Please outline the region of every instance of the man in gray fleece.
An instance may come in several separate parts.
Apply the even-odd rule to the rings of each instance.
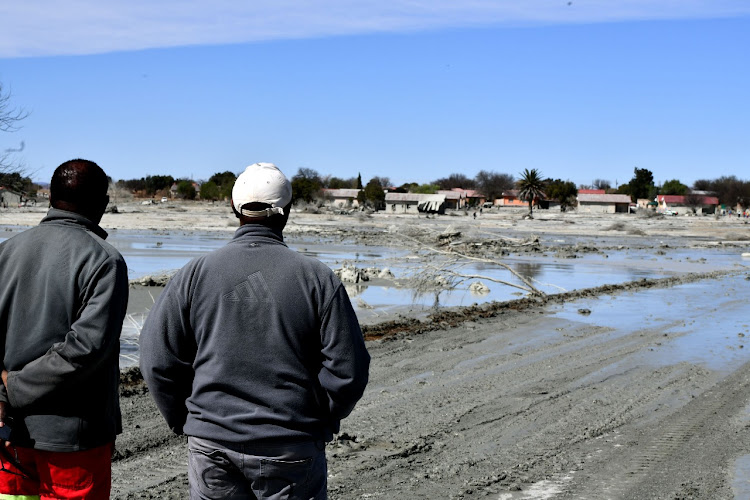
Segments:
[[[52,207],[40,224],[0,244],[0,351],[2,362],[2,384],[0,388],[0,427],[12,429],[9,446],[0,445],[0,495],[39,495],[43,498],[72,498],[109,499],[111,480],[111,456],[116,435],[122,431],[118,392],[119,374],[119,339],[128,301],[128,277],[125,262],[117,250],[104,241],[108,234],[98,225],[108,203],[108,177],[94,162],[79,159],[65,162],[54,171],[50,186]]]
[[[227,246],[191,261],[174,276],[150,312],[140,335],[141,371],[159,408],[173,432],[188,435],[190,497],[196,499],[240,498],[277,499],[326,498],[327,467],[324,446],[339,429],[340,420],[347,416],[362,395],[368,379],[369,357],[355,313],[343,285],[326,265],[287,248],[282,235],[291,207],[291,184],[272,163],[251,164],[238,178],[232,191],[232,205],[241,225]]]

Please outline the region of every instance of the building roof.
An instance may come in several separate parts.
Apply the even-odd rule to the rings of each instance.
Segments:
[[[450,200],[459,200],[467,197],[465,191],[445,190],[437,190],[437,194],[445,195],[445,199]]]
[[[580,191],[578,197],[579,203],[609,203],[611,204],[624,203],[631,204],[631,199],[629,195],[621,194],[580,194]]]
[[[658,195],[657,200],[661,203],[669,204],[674,205],[689,205],[686,201],[687,196],[679,195]],[[705,205],[718,205],[719,201],[717,197],[709,196],[703,196],[700,204]]]
[[[357,198],[360,189],[343,189],[345,188],[337,189],[325,188],[323,190],[324,194],[337,198]]]
[[[602,189],[579,189],[578,192],[579,196],[581,194],[606,194],[606,191]]]
[[[409,193],[397,193],[387,192],[385,198],[385,202],[411,202],[415,203],[431,201],[435,201],[444,202],[446,197],[442,194],[431,194]]]
[[[463,193],[465,197],[470,198],[479,198],[484,196],[483,194],[478,191],[473,189],[454,188],[450,191],[455,191]]]

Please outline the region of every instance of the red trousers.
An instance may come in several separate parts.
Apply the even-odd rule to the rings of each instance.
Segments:
[[[114,442],[93,449],[75,452],[52,452],[12,446],[4,449],[7,453],[0,453],[0,493],[8,495],[39,495],[41,499],[70,499],[105,500],[109,498],[111,486],[111,458]],[[8,454],[16,460],[21,467],[16,467],[7,457]]]

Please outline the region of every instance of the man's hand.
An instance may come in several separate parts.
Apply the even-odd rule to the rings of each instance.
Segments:
[[[0,402],[0,428],[5,427],[5,421],[7,417],[7,402]],[[3,371],[2,375],[4,383],[7,376],[7,372]],[[6,440],[4,443],[6,447],[11,446],[11,442]]]
[[[1,375],[3,384],[6,388],[7,390],[7,385],[8,371],[6,370],[2,370],[2,374]]]

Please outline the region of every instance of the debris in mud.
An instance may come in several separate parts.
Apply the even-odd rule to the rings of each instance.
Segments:
[[[589,315],[591,314],[591,310],[586,308],[579,308],[577,312],[582,315]]]
[[[358,283],[364,281],[368,281],[369,277],[360,269],[354,266],[345,265],[338,269],[334,270],[334,272],[339,279],[343,282],[348,283]]]
[[[474,294],[483,295],[490,293],[490,288],[480,281],[478,281],[471,284],[469,288],[470,292]]]
[[[130,285],[153,286],[166,286],[170,279],[176,274],[177,270],[171,270],[160,274],[152,275],[146,275],[140,278],[129,280]]]
[[[136,365],[132,367],[125,368],[120,371],[120,379],[119,386],[120,396],[124,397],[136,394],[142,394],[148,392],[148,390],[140,370]]]
[[[363,268],[359,268],[350,264],[346,263],[340,268],[333,271],[341,281],[345,283],[358,283],[368,281],[375,278],[386,279],[390,279],[394,278],[394,274],[388,268],[380,269],[375,267]]]

